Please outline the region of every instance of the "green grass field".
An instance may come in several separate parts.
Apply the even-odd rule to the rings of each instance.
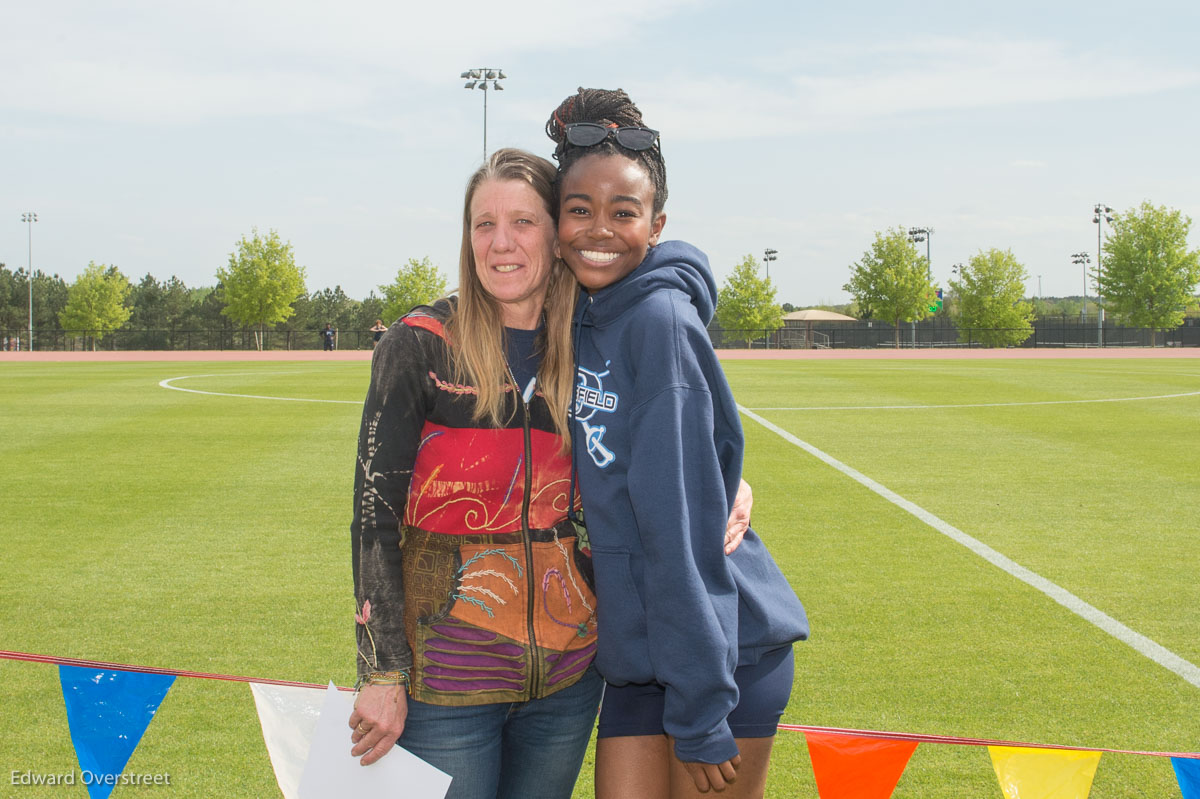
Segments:
[[[0,649],[292,680],[352,683],[353,655],[348,529],[355,440],[367,363],[241,363],[67,364],[1,363],[0,373],[0,537],[4,551],[0,591]],[[739,403],[1193,663],[1200,664],[1200,542],[1196,541],[1200,504],[1200,360],[727,362],[726,368]],[[775,433],[746,418],[746,476],[755,488],[754,521],[809,610],[814,637],[797,648],[797,679],[785,722],[1129,749],[1200,750],[1200,690]],[[278,796],[248,686],[182,677],[174,684],[127,770],[171,773],[172,788],[120,786],[113,796]],[[76,767],[55,667],[0,660],[0,796],[84,796],[84,789],[10,787],[9,771],[61,773]],[[900,799],[1002,796],[984,748],[925,744],[918,748],[894,795]],[[1168,760],[1110,753],[1101,760],[1092,798],[1179,796]],[[783,732],[777,739],[769,797],[817,796],[802,734]],[[159,380],[196,375],[175,385],[209,392],[341,401],[292,402],[165,390]],[[575,796],[591,796],[590,772],[586,770]]]

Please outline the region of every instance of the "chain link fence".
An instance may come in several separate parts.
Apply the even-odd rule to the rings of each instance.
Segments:
[[[898,335],[901,348],[981,348],[989,338],[984,331],[960,328],[948,320],[935,318],[897,327],[885,322],[843,322],[815,323],[811,326],[789,326],[775,330],[724,330],[714,323],[708,330],[714,347],[737,349],[869,349],[895,347]],[[1101,327],[1097,318],[1047,317],[1035,320],[1033,333],[1018,348],[1144,347],[1200,347],[1200,319],[1189,318],[1178,328],[1154,330],[1106,323]],[[108,351],[151,350],[256,350],[255,330],[223,329],[219,330],[121,330],[104,335],[94,349]],[[323,350],[323,333],[317,330],[280,330],[263,332],[263,350]],[[93,349],[91,331],[34,330],[35,350],[86,351]],[[337,331],[335,349],[371,350],[375,336],[370,330]],[[28,350],[28,329],[0,329],[0,351]]]
[[[120,330],[104,334],[94,349],[106,351],[150,350],[154,351],[221,350],[256,350],[256,331],[236,329],[204,330],[182,330]],[[34,329],[34,349],[41,351],[89,351],[93,349],[93,331],[75,330],[42,330]],[[268,331],[262,333],[264,350],[319,350],[324,348],[324,339],[320,330]],[[334,349],[371,350],[375,334],[369,331],[335,331]],[[0,351],[28,350],[28,329],[0,330]]]
[[[714,347],[734,349],[870,349],[896,347],[907,348],[984,348],[984,341],[991,340],[990,331],[960,328],[948,320],[935,318],[913,324],[903,323],[898,327],[885,322],[820,322],[802,326],[789,326],[775,330],[725,330],[715,323],[708,328]],[[1102,326],[1097,317],[1047,317],[1034,320],[1032,334],[1018,348],[1147,347],[1200,347],[1200,319],[1188,318],[1178,328],[1154,329],[1119,325],[1106,321]]]

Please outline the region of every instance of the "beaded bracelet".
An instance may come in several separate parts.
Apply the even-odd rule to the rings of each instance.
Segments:
[[[395,671],[375,672],[370,673],[359,678],[356,688],[360,688],[364,685],[377,685],[382,686],[401,685],[408,686],[410,681],[408,670],[393,670]]]

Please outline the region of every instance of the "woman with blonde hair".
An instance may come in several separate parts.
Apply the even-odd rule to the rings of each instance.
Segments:
[[[393,324],[375,352],[359,440],[352,528],[360,693],[352,718],[354,753],[366,765],[382,757],[395,742],[453,776],[450,797],[565,797],[571,794],[595,717],[602,683],[591,666],[596,637],[595,601],[587,542],[567,516],[570,472],[566,416],[572,384],[570,319],[578,287],[562,263],[553,257],[552,164],[528,153],[508,149],[495,152],[467,183],[458,295],[415,309]]]

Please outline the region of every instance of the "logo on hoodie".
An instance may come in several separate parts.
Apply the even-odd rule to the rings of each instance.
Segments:
[[[619,396],[614,392],[604,390],[602,379],[610,374],[610,370],[598,373],[579,366],[577,370],[577,382],[575,398],[575,418],[582,426],[587,452],[598,467],[605,468],[615,460],[615,454],[602,443],[607,428],[603,425],[594,425],[590,422],[598,412],[613,413],[618,406]]]

